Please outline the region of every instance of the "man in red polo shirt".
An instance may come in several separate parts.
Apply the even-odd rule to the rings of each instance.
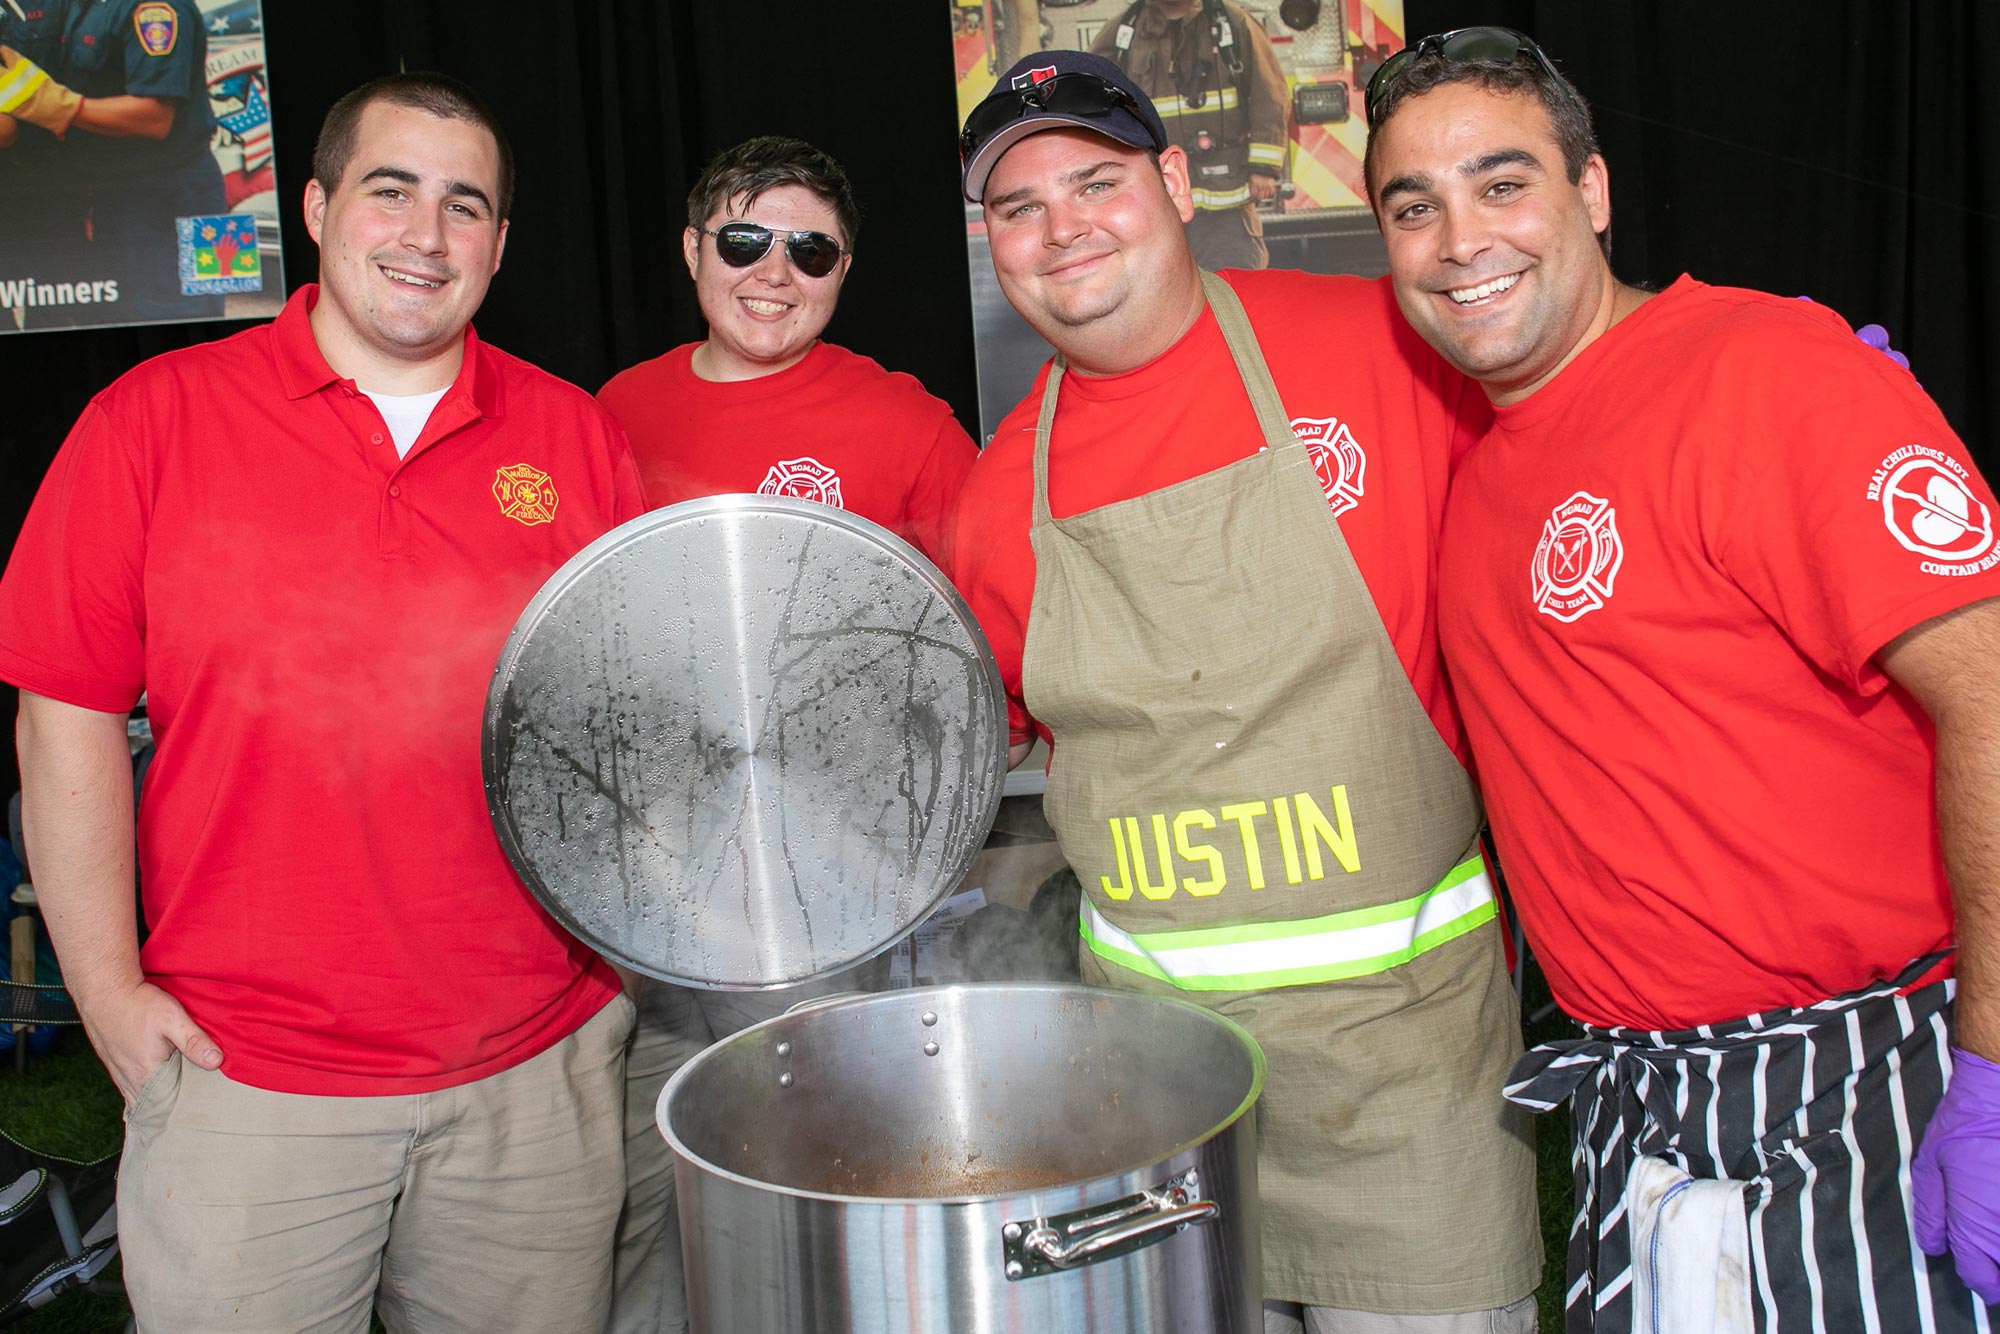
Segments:
[[[911,377],[822,340],[852,260],[860,214],[845,170],[830,155],[800,140],[766,135],[725,150],[707,165],[690,192],[684,250],[709,335],[624,371],[604,385],[598,398],[628,432],[651,507],[728,492],[785,495],[814,500],[873,520],[938,559],[942,523],[977,453],[948,407]],[[612,1334],[676,1334],[687,1329],[671,1153],[655,1125],[655,1103],[668,1077],[703,1047],[815,994],[879,988],[886,976],[886,958],[836,976],[772,993],[698,992],[653,980],[639,997],[640,1017],[628,1060],[627,1199],[618,1234]]]
[[[118,1204],[127,1285],[141,1327],[173,1329],[365,1328],[371,1306],[395,1329],[593,1329],[605,1314],[621,1160],[622,1049],[633,1015],[611,970],[537,908],[496,845],[479,777],[480,718],[491,667],[514,618],[551,572],[601,532],[644,509],[637,474],[617,427],[585,394],[480,342],[468,324],[501,260],[513,182],[508,145],[474,93],[439,75],[396,75],[350,93],[326,117],[305,198],[306,228],[321,247],[320,283],[298,291],[274,324],[146,362],[93,399],[57,457],[0,581],[0,674],[23,690],[19,728],[27,838],[48,923],[91,1038],[128,1102]],[[149,937],[134,940],[133,824],[124,717],[143,689],[158,742],[137,825]]]
[[[1538,1110],[1573,1101],[1578,1212],[1569,1256],[1568,1329],[1987,1330],[2000,1291],[2000,981],[2000,686],[2000,568],[1992,493],[1942,416],[1904,369],[1863,346],[1823,307],[1683,278],[1659,293],[1619,283],[1608,264],[1609,184],[1586,105],[1531,40],[1505,29],[1478,27],[1426,38],[1385,64],[1369,92],[1368,178],[1403,313],[1443,356],[1483,385],[1497,419],[1454,472],[1439,562],[1439,631],[1515,901],[1557,997],[1586,1035],[1529,1053],[1508,1092]]]

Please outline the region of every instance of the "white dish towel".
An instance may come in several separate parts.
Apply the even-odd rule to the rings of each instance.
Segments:
[[[1636,1160],[1627,1183],[1626,1200],[1632,1243],[1634,1334],[1752,1334],[1748,1225],[1744,1197],[1745,1182],[1695,1179],[1671,1161],[1644,1155]]]

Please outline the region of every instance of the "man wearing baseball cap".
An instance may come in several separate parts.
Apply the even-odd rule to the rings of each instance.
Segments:
[[[1529,1131],[1499,1093],[1520,1038],[1459,724],[1439,672],[1433,549],[1454,444],[1485,414],[1476,394],[1400,322],[1387,284],[1285,271],[1202,273],[1182,231],[1192,209],[1187,155],[1167,142],[1154,107],[1109,60],[1047,51],[1020,61],[968,118],[960,143],[965,197],[981,204],[1001,290],[1058,354],[973,467],[952,533],[952,571],[990,638],[1008,691],[1016,763],[1038,732],[1053,744],[1045,811],[1086,891],[1080,926],[1085,981],[1193,998],[1244,1024],[1269,1061],[1258,1121],[1266,1321],[1272,1331],[1532,1331],[1540,1260]]]

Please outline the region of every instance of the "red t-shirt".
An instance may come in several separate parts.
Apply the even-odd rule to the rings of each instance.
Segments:
[[[1435,548],[1444,502],[1447,464],[1460,420],[1485,421],[1484,397],[1440,360],[1399,317],[1387,282],[1269,270],[1223,274],[1241,299],[1294,430],[1308,440],[1323,487],[1406,672],[1442,737],[1463,755],[1460,728],[1442,677],[1435,632]],[[1050,503],[1058,518],[1156,491],[1235,462],[1263,446],[1253,410],[1213,314],[1206,311],[1190,331],[1154,361],[1124,374],[1102,377],[1065,374],[1051,444]],[[1009,701],[1012,741],[1048,732],[1028,718],[1021,685],[1022,648],[1036,574],[1028,537],[1032,519],[1032,458],[1045,369],[1026,398],[1002,422],[968,478],[953,531],[949,569],[993,646]]]
[[[601,388],[598,401],[624,426],[638,462],[649,503],[656,507],[719,493],[791,494],[843,508],[888,528],[936,560],[941,526],[978,452],[945,403],[927,393],[912,376],[887,371],[868,358],[821,341],[796,364],[772,375],[744,381],[712,382],[695,375],[690,362],[697,344],[688,344],[622,372]]]
[[[1817,1000],[1886,976],[1951,939],[1952,919],[1936,830],[1932,731],[1919,706],[1884,676],[1872,656],[1905,628],[2000,590],[1990,492],[1945,421],[1908,373],[1862,343],[1826,308],[1683,279],[1607,332],[1533,397],[1505,409],[1455,474],[1441,562],[1441,634],[1513,897],[1562,1007],[1589,1023],[1670,1030]]]
[[[493,665],[517,615],[556,567],[609,527],[644,510],[637,474],[617,427],[583,392],[465,335],[465,365],[403,462],[374,404],[326,366],[306,320],[318,288],[304,287],[272,324],[144,363],[92,399],[43,482],[0,584],[0,676],[26,690],[96,711],[125,712],[144,688],[158,748],[144,788],[138,846],[149,934],[141,964],[220,1044],[232,1080],[286,1092],[345,1095],[421,1092],[471,1081],[524,1061],[570,1034],[616,994],[611,970],[543,913],[513,872],[494,835],[481,782],[481,717]]]

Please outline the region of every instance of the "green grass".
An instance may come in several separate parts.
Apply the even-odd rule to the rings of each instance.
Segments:
[[[47,1053],[29,1056],[25,1071],[16,1073],[11,1052],[0,1058],[0,1129],[21,1145],[47,1157],[89,1163],[118,1151],[122,1140],[122,1100],[80,1028],[63,1028]],[[120,1334],[129,1315],[115,1258],[91,1288],[65,1294],[10,1327],[28,1334]]]
[[[1537,1180],[1539,1209],[1545,1254],[1543,1282],[1538,1290],[1540,1328],[1543,1334],[1558,1334],[1563,1328],[1563,1297],[1566,1290],[1566,1257],[1573,1206],[1573,1180],[1571,1168],[1571,1118],[1566,1107],[1536,1117]],[[1525,974],[1523,999],[1524,1037],[1528,1045],[1577,1035],[1575,1025],[1558,1010],[1538,1022],[1526,1023],[1529,1016],[1549,1002],[1549,993],[1541,972],[1531,960]]]
[[[20,1142],[44,1154],[83,1161],[117,1150],[122,1138],[121,1099],[80,1029],[65,1029],[49,1053],[30,1059],[26,1073],[15,1075],[10,1062],[0,1065],[0,1127]],[[1544,1281],[1538,1293],[1543,1334],[1560,1334],[1572,1189],[1569,1161],[1569,1117],[1565,1110],[1536,1117],[1540,1209],[1545,1249]],[[122,1334],[128,1316],[115,1259],[92,1289],[67,1294],[9,1328],[27,1334]],[[1559,1013],[1527,1029],[1529,1044],[1569,1035],[1575,1031]],[[1524,1011],[1531,1013],[1548,1000],[1547,989],[1532,963],[1528,971]]]

